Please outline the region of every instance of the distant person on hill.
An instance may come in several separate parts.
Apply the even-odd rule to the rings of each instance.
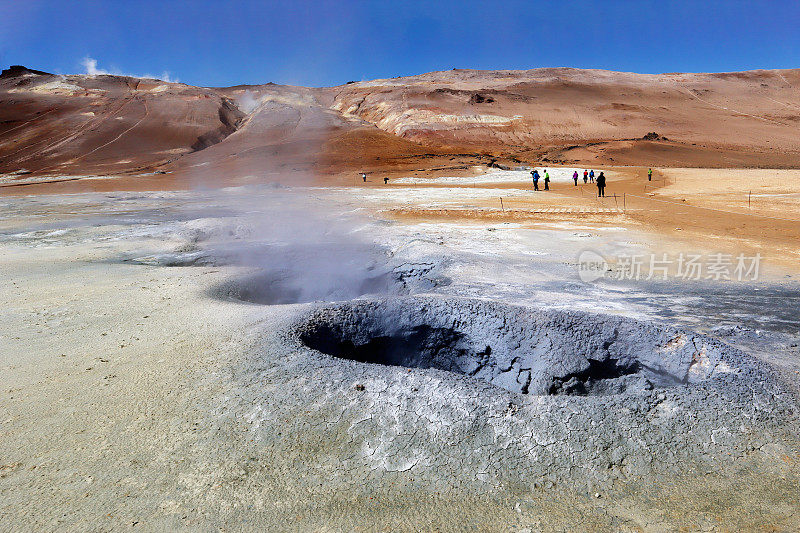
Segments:
[[[594,182],[595,181],[594,178],[595,174],[593,168],[589,173],[589,180],[590,182]]]
[[[583,175],[583,181],[586,185],[588,178],[588,172],[585,168]]]
[[[653,173],[652,168],[649,168],[648,171],[648,181],[651,181],[652,179],[652,175]]]
[[[598,197],[603,197],[605,196],[604,191],[606,184],[606,179],[603,172],[601,171],[597,179]]]
[[[578,171],[574,171],[573,175],[574,185],[577,186],[578,182],[578,178],[579,176],[577,172]]]
[[[361,173],[362,181],[365,182],[366,182],[366,177],[367,179],[366,173]]]
[[[549,184],[550,180],[549,171],[548,173],[545,169],[544,188],[545,191],[549,190]]]
[[[537,170],[532,171],[532,179],[535,192],[539,190],[538,185],[539,178],[539,174]]]
[[[388,177],[384,177],[384,184],[388,184],[389,179]]]

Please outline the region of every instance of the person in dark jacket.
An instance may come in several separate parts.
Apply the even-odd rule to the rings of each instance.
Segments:
[[[598,197],[603,197],[605,196],[604,191],[606,184],[606,179],[603,172],[601,171],[598,176],[596,182],[596,183],[598,190]]]
[[[535,192],[539,190],[538,185],[539,178],[539,174],[537,170],[532,171],[532,179]]]
[[[589,180],[590,182],[594,182],[595,180],[595,174],[593,168],[589,173]]]

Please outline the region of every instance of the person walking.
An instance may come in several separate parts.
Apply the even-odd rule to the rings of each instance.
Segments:
[[[547,191],[549,190],[549,184],[550,180],[549,171],[548,173],[545,169],[544,188],[544,190]]]
[[[539,178],[539,174],[537,170],[532,171],[532,178],[533,182],[534,190],[537,191],[539,190],[538,185]]]
[[[366,177],[367,179],[366,173],[362,173],[361,175],[363,183],[364,182],[366,182]]]
[[[588,179],[588,172],[585,168],[583,175],[583,180],[584,184],[586,184]]]
[[[577,186],[578,184],[578,178],[579,176],[576,169],[573,174],[574,185]]]
[[[651,181],[652,179],[652,175],[653,173],[652,168],[649,168],[648,171],[648,181]]]
[[[594,178],[595,174],[593,168],[589,173],[589,180],[590,182],[594,182],[595,181]]]
[[[603,172],[601,171],[598,176],[596,182],[598,190],[598,197],[605,197],[604,190],[606,186],[606,179]]]

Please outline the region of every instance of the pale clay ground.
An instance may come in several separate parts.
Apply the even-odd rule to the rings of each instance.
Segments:
[[[277,206],[354,215],[335,238],[368,242],[395,263],[429,264],[453,282],[433,291],[554,307],[612,313],[685,324],[709,331],[716,325],[745,328],[727,339],[778,365],[795,384],[799,363],[796,324],[779,311],[733,303],[701,305],[706,284],[688,290],[683,284],[581,283],[574,264],[580,251],[591,248],[608,255],[649,251],[654,236],[618,223],[598,224],[586,220],[518,223],[386,222],[372,214],[397,205],[469,205],[497,192],[425,188],[383,191],[317,189],[295,191],[282,189],[184,193],[127,193],[3,198],[0,225],[0,265],[5,289],[0,295],[0,367],[3,376],[0,403],[0,529],[8,531],[204,530],[416,530],[420,529],[571,530],[608,529],[666,531],[681,527],[700,529],[770,527],[785,531],[799,527],[795,458],[777,458],[774,478],[762,472],[710,473],[703,477],[614,485],[590,493],[570,487],[509,487],[457,493],[423,485],[365,485],[356,491],[342,491],[332,484],[312,491],[297,465],[324,461],[328,450],[345,444],[298,442],[291,456],[270,456],[252,437],[254,429],[234,406],[248,397],[248,386],[275,387],[267,382],[251,383],[241,362],[253,357],[263,331],[277,329],[313,304],[272,307],[212,298],[207,292],[221,281],[252,271],[251,267],[220,265],[164,267],[158,254],[190,254],[244,239],[250,245],[263,239],[259,232]],[[766,268],[760,289],[795,290],[794,272]],[[303,419],[286,420],[286,435],[303,435]],[[779,307],[797,306],[797,299],[781,296]],[[294,242],[292,231],[267,238]],[[775,324],[780,333],[761,333],[762,325]],[[525,192],[505,189],[503,195],[521,195]],[[299,241],[315,244],[316,238],[307,236]],[[783,188],[761,190],[777,195]],[[750,313],[762,313],[755,323]]]

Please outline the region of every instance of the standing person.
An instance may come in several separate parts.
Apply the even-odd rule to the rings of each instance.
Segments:
[[[365,182],[366,182],[366,177],[367,179],[366,173],[361,173],[362,181]]]
[[[652,175],[653,173],[652,168],[649,168],[648,171],[648,181],[651,181],[652,179]]]
[[[590,182],[594,182],[594,171],[592,168],[589,173],[589,180]]]
[[[388,184],[389,179],[388,177],[384,177],[384,184]]]
[[[578,182],[578,174],[576,169],[573,174],[574,185],[577,186]]]
[[[588,172],[585,168],[583,175],[583,180],[584,184],[586,184],[588,179]]]
[[[535,169],[530,172],[530,173],[532,177],[532,183],[533,181],[534,183],[537,172]]]
[[[537,191],[539,190],[538,185],[539,178],[539,174],[537,170],[534,170],[532,174],[533,183],[534,187],[534,190]]]
[[[549,190],[549,184],[550,180],[549,171],[548,173],[545,169],[544,188],[544,190],[547,191]]]
[[[604,191],[606,184],[606,179],[603,172],[601,171],[597,179],[598,197],[605,197]]]

